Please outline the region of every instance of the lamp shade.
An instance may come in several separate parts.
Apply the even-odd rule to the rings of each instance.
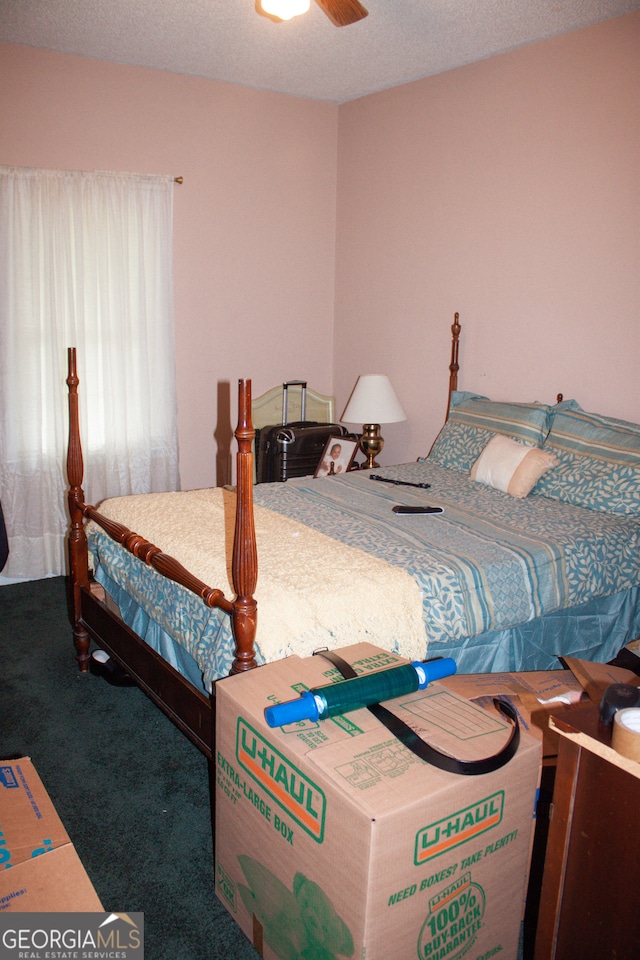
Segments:
[[[387,376],[379,374],[367,374],[359,377],[342,416],[341,420],[348,423],[368,424],[375,423],[379,424],[399,422],[408,419]]]

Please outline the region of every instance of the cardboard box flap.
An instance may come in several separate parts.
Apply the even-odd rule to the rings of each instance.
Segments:
[[[4,866],[14,866],[69,843],[70,839],[35,769],[27,757],[17,761],[0,763],[0,823],[4,837],[3,850],[9,853]],[[3,862],[0,854],[0,867]]]
[[[441,682],[460,695],[468,697],[483,706],[489,704],[493,696],[505,697],[515,709],[524,729],[543,739],[543,757],[552,758],[557,755],[558,743],[557,732],[548,725],[551,712],[560,713],[589,696],[585,689],[584,680],[589,667],[599,667],[603,665],[586,664],[584,673],[578,670],[574,673],[567,660],[567,668],[558,670],[468,675],[455,675]],[[575,660],[576,665],[584,662]]]
[[[623,683],[635,686],[640,686],[640,677],[630,670],[605,664],[568,657],[563,660],[592,700],[599,703],[603,694],[609,685],[613,683]]]
[[[461,674],[452,676],[442,682],[461,695],[473,699],[483,696],[490,696],[505,693],[513,693],[519,696],[525,691],[531,694],[541,703],[550,702],[553,698],[561,702],[563,698],[578,700],[583,689],[579,680],[571,670],[538,671],[515,673]]]
[[[70,839],[29,757],[24,757],[16,760],[0,760],[0,901],[3,910],[28,912],[68,910],[77,911],[102,911],[102,906]]]
[[[68,843],[38,858],[37,866],[30,861],[19,863],[3,876],[2,895],[4,900],[11,903],[11,910],[26,912],[53,912],[60,911],[101,912],[103,908],[101,902],[92,886],[72,844]]]

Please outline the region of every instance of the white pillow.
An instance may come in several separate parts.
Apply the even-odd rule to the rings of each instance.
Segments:
[[[536,447],[527,446],[503,435],[497,434],[489,441],[471,469],[470,479],[485,484],[517,498],[525,498],[543,474],[557,464],[557,457]]]

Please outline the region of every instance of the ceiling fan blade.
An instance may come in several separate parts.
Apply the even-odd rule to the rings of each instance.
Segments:
[[[336,26],[343,26],[352,24],[366,17],[369,13],[358,0],[316,0],[316,2]]]

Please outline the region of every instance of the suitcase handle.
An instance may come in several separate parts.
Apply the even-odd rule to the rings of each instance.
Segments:
[[[306,416],[306,394],[307,382],[300,380],[289,381],[283,382],[283,403],[282,424],[286,426],[287,422],[288,390],[288,386],[301,386],[302,390],[301,407],[301,415],[300,420],[305,422]]]

